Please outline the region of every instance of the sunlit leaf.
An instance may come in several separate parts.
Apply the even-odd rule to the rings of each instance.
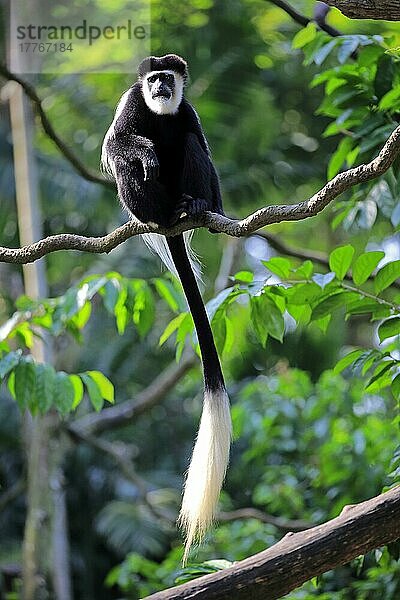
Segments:
[[[386,320],[379,326],[378,331],[379,338],[381,342],[390,337],[395,336],[400,334],[400,317],[395,317]]]
[[[389,263],[385,265],[380,269],[376,275],[374,282],[374,288],[376,293],[379,294],[396,281],[400,276],[400,260],[396,260]]]
[[[350,245],[346,245],[334,249],[331,253],[329,257],[329,263],[331,271],[335,272],[338,279],[343,280],[347,273],[350,267],[354,253],[354,247]]]
[[[384,252],[380,251],[373,251],[361,254],[355,261],[353,267],[352,274],[353,280],[356,285],[362,285],[370,276],[384,256]]]
[[[80,376],[86,387],[91,403],[96,411],[98,412],[102,409],[104,402],[102,394],[99,387],[92,377],[85,373],[81,373]],[[70,384],[73,391],[73,396],[71,402],[71,409],[73,404],[75,396],[75,392],[72,384]]]
[[[291,261],[289,259],[281,257],[273,257],[267,261],[262,261],[263,265],[270,271],[282,279],[287,279],[289,278],[292,265]]]
[[[357,358],[363,354],[363,350],[359,349],[356,349],[351,352],[339,360],[336,364],[334,368],[334,372],[338,374],[339,373],[340,373],[346,368],[354,362]]]
[[[15,398],[21,411],[24,411],[29,405],[30,400],[34,392],[35,382],[35,366],[31,361],[25,360],[21,360],[14,371],[15,377]]]
[[[86,372],[92,379],[96,384],[99,389],[103,399],[104,399],[111,403],[114,403],[114,387],[110,380],[102,373],[99,371],[92,370]]]
[[[299,30],[297,34],[294,37],[292,43],[293,48],[298,49],[303,47],[310,42],[315,38],[317,31],[315,23],[309,23],[307,26]]]

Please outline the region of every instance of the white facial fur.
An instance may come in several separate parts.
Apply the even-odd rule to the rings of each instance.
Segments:
[[[183,96],[184,81],[181,75],[172,70],[165,70],[164,72],[174,75],[175,87],[173,95],[168,99],[161,97],[153,98],[149,89],[147,82],[148,78],[159,71],[152,71],[146,74],[143,80],[143,84],[142,86],[144,98],[147,106],[153,112],[160,115],[174,114],[177,112]]]

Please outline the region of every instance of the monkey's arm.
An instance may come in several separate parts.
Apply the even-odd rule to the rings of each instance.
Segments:
[[[202,179],[206,172],[208,179],[207,186],[209,189],[208,193],[204,193],[198,197],[211,200],[211,204],[204,210],[209,210],[220,214],[224,214],[221,195],[219,178],[213,163],[209,147],[202,128],[201,123],[196,111],[189,102],[183,99],[186,118],[188,122],[188,128],[190,132],[187,137],[185,153],[191,162],[201,163],[200,168],[203,174]],[[192,170],[197,171],[193,165]]]
[[[104,145],[106,160],[102,160],[107,168],[107,162],[115,164],[118,162],[124,161],[128,165],[137,160],[143,166],[143,180],[153,180],[157,178],[159,173],[159,163],[155,152],[153,143],[147,138],[133,134],[122,133],[116,126],[113,133],[105,140]]]
[[[158,177],[159,165],[152,140],[138,134],[138,116],[143,101],[141,95],[140,87],[136,84],[124,93],[117,107],[114,119],[104,139],[102,154],[102,161],[107,170],[111,167],[111,173],[115,176],[112,167],[116,162],[120,163],[125,161],[128,165],[134,162],[139,162],[143,169],[143,176],[144,180],[153,180]]]

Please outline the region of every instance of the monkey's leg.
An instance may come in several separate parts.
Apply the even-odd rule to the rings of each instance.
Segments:
[[[164,186],[159,182],[155,180],[144,180],[143,166],[137,161],[129,163],[124,159],[117,157],[114,159],[115,167],[118,195],[122,203],[128,210],[133,215],[143,223],[147,223],[151,222],[163,226],[168,226],[170,221],[170,212],[168,209],[168,197]]]

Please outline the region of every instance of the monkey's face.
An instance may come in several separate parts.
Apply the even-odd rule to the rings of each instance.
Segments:
[[[162,71],[151,71],[144,77],[142,85],[144,99],[150,110],[158,114],[173,114],[177,112],[183,95],[183,79],[181,75],[171,70],[164,70]]]

